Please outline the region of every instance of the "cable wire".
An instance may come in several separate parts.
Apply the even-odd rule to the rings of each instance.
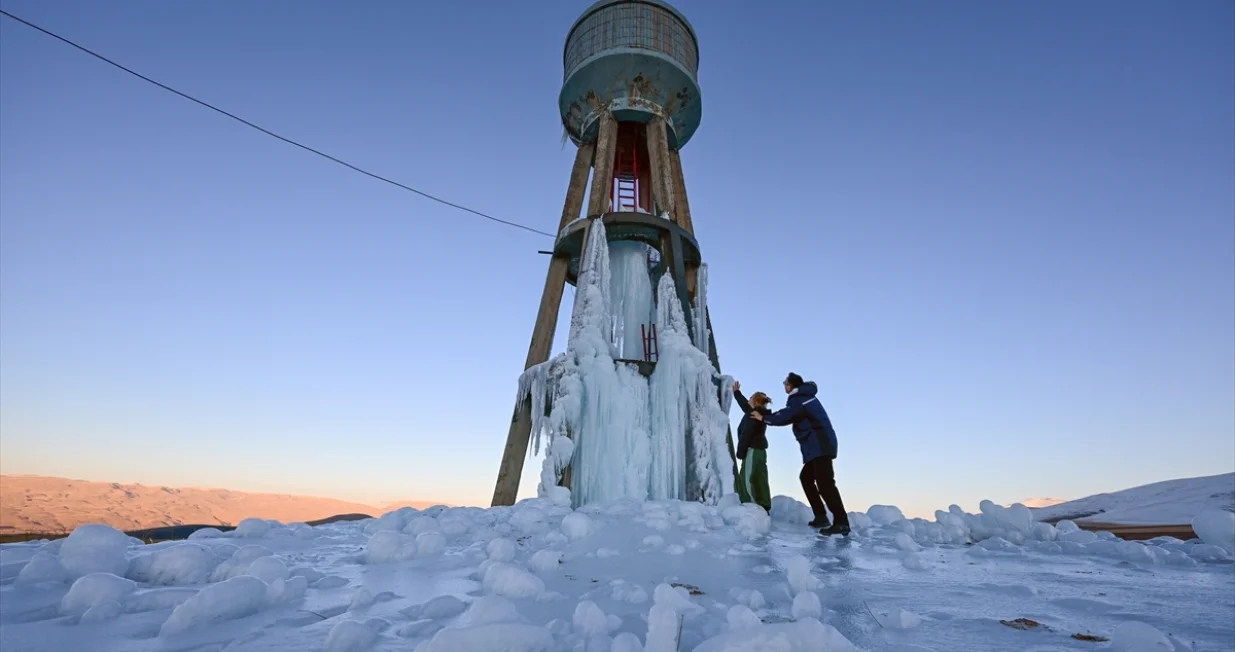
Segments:
[[[442,204],[495,222],[552,238],[554,234],[543,231],[518,223],[498,218],[462,205],[448,201],[380,175],[366,170],[346,161],[283,136],[243,118],[146,76],[77,43],[0,8],[0,14],[64,43],[142,80],[218,113],[269,136],[324,158],[354,171]]]

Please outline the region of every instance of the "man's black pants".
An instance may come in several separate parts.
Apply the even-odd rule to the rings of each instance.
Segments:
[[[838,525],[848,525],[848,517],[839,491],[835,483],[835,477],[832,459],[820,456],[814,459],[804,465],[800,474],[801,485],[813,511],[815,519],[826,518],[825,506],[832,514],[832,523]]]

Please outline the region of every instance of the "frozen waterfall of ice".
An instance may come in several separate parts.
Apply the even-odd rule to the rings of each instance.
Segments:
[[[618,241],[609,244],[610,278],[610,300],[612,331],[612,340],[617,345],[620,358],[638,360],[644,359],[643,327],[651,324],[653,309],[653,294],[647,259],[649,247],[641,242],[629,241]]]
[[[594,221],[590,226],[576,290],[567,350],[549,361],[529,368],[519,379],[517,402],[531,398],[534,451],[546,448],[538,492],[542,497],[565,494],[558,486],[567,467],[571,472],[571,501],[575,506],[609,500],[685,499],[716,504],[724,494],[733,492],[733,468],[728,443],[728,391],[717,391],[733,381],[718,377],[706,351],[706,328],[703,350],[693,342],[671,276],[662,276],[654,305],[645,244],[625,242],[608,243],[602,222]],[[654,316],[660,353],[650,379],[641,375],[636,364],[614,361],[619,358],[643,359],[640,324],[648,323]],[[695,312],[706,315],[706,271],[700,271]]]

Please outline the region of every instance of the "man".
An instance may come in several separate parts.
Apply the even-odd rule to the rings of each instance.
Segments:
[[[754,393],[748,402],[740,390],[740,383],[735,381],[732,388],[734,397],[743,413],[743,417],[738,427],[737,456],[742,462],[740,477],[736,487],[738,495],[743,503],[755,502],[770,513],[771,509],[771,495],[768,479],[766,451],[767,447],[766,426],[762,421],[751,418],[750,413],[757,412],[763,415],[771,414],[771,410],[767,407],[771,402],[770,398],[762,392]]]
[[[821,529],[821,534],[828,535],[839,534],[847,536],[850,532],[848,517],[835,481],[833,462],[837,455],[837,439],[828,415],[816,396],[818,386],[813,382],[805,382],[797,373],[789,373],[783,384],[788,397],[786,408],[766,415],[755,411],[750,412],[751,418],[772,426],[792,425],[795,437],[799,443],[803,461],[800,480],[815,517],[810,525]],[[826,511],[831,511],[834,523],[829,524]]]

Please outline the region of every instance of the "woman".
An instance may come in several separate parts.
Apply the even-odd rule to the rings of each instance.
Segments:
[[[737,457],[742,460],[741,471],[736,487],[738,495],[743,503],[755,502],[770,513],[771,509],[771,496],[768,480],[766,451],[767,447],[766,426],[763,421],[752,418],[750,413],[757,412],[762,415],[771,414],[768,406],[771,402],[770,398],[762,392],[756,392],[748,401],[740,391],[740,382],[735,382],[732,389],[736,401],[744,413],[738,428]]]

